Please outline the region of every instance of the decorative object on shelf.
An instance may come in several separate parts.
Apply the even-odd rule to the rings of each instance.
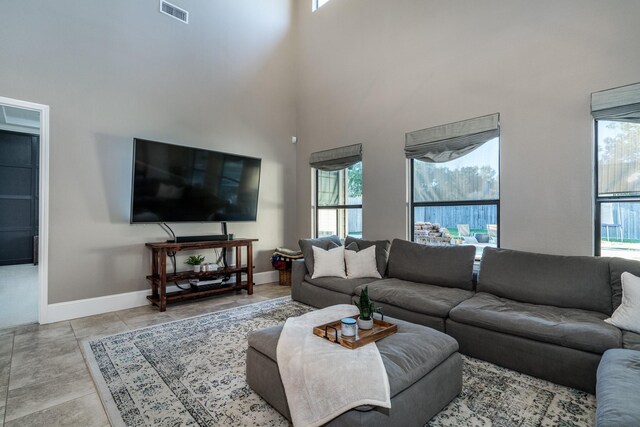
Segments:
[[[196,272],[200,272],[201,270],[201,265],[203,262],[205,258],[203,255],[193,255],[188,257],[185,263],[193,267],[193,271]]]
[[[201,269],[202,271],[213,272],[218,270],[219,269],[219,265],[216,263],[205,263],[207,264],[203,264],[203,268]]]
[[[292,261],[298,259],[303,259],[303,255],[301,251],[292,250],[278,247],[274,252],[271,258],[272,266],[279,271],[279,284],[282,286],[291,286],[291,277]]]
[[[375,308],[374,304],[371,301],[368,294],[368,286],[365,286],[360,295],[359,303],[355,302],[354,303],[358,308],[360,312],[357,320],[358,328],[365,330],[369,330],[373,328],[373,314],[377,312],[377,313],[381,313],[381,308]]]
[[[341,326],[342,336],[345,337],[352,337],[356,336],[357,329],[356,324],[356,319],[350,318],[344,318],[342,319],[341,320]]]

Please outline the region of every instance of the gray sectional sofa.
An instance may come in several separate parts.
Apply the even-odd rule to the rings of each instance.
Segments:
[[[596,372],[604,351],[615,348],[640,348],[640,335],[617,328],[604,322],[621,303],[621,275],[625,270],[640,277],[640,262],[611,258],[545,255],[504,249],[485,248],[476,284],[473,280],[474,248],[470,246],[429,247],[397,239],[390,246],[387,273],[382,279],[359,279],[355,280],[331,278],[311,279],[307,266],[313,259],[294,263],[292,278],[292,299],[317,307],[354,301],[367,285],[370,297],[387,315],[446,332],[459,342],[461,353],[557,383],[594,393],[596,389]],[[344,244],[353,243],[384,246],[389,241],[367,242],[349,239]],[[331,244],[339,244],[339,240],[334,238]],[[310,241],[300,241],[302,247]]]
[[[354,290],[353,302],[357,301],[364,287],[368,286],[369,296],[385,314],[445,332],[445,322],[451,309],[473,296],[473,268],[475,253],[475,248],[471,246],[457,247],[429,247],[401,240],[394,240],[389,255],[387,276],[380,280],[356,286]]]
[[[541,378],[593,393],[595,389],[596,371],[602,355],[607,349],[622,347],[622,335],[619,329],[603,321],[610,316],[614,308],[612,279],[610,273],[610,260],[606,258],[546,255],[501,249],[486,248],[483,254],[475,295],[452,309],[446,323],[446,331],[460,343],[462,353]]]

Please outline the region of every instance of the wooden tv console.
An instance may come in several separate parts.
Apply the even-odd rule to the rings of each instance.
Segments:
[[[253,251],[252,244],[259,239],[233,239],[235,240],[168,243],[152,242],[145,245],[152,250],[152,274],[147,277],[152,287],[152,294],[146,297],[162,312],[166,310],[166,305],[170,303],[205,297],[232,291],[246,289],[249,295],[253,294]],[[213,248],[235,248],[235,264],[215,271],[200,272],[186,271],[175,273],[167,273],[167,256],[176,252],[188,250],[215,249]],[[235,283],[225,287],[216,287],[200,289],[189,289],[166,293],[167,282],[174,282],[192,279],[206,280],[225,275],[235,275]],[[242,247],[246,248],[246,266],[242,267]],[[242,281],[242,273],[246,273],[246,281]]]

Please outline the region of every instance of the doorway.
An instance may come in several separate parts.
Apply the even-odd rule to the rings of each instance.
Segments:
[[[39,134],[15,132],[2,129],[3,121],[7,120],[6,107],[0,107],[4,113],[0,119],[0,266],[28,264],[37,265],[37,255],[36,251],[38,234],[38,175]],[[36,111],[35,123],[39,126],[39,116]]]
[[[48,211],[42,203],[43,182],[48,190],[46,176],[42,177],[41,168],[42,152],[48,153],[42,143],[43,130],[46,135],[48,116],[48,107],[6,98],[0,98],[0,299],[2,306],[0,313],[0,329],[35,323],[42,320],[43,296],[46,297],[46,275],[41,271],[43,262],[46,271],[46,254],[43,260],[41,228],[45,223],[42,213]]]

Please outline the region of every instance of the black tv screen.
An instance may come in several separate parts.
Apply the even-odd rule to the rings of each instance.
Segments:
[[[130,223],[199,222],[255,221],[257,214],[261,159],[134,138],[131,216]]]

